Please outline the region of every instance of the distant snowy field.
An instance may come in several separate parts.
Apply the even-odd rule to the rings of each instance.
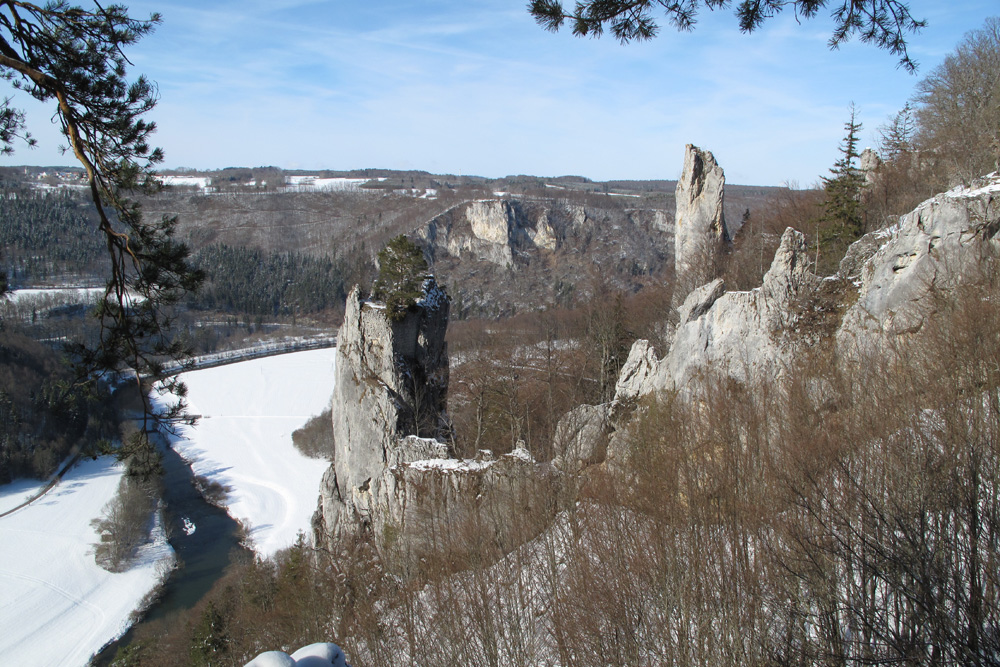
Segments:
[[[170,175],[166,176],[162,176],[161,179],[164,185],[178,187],[192,187],[202,189],[207,189],[211,182],[211,177],[185,176],[181,176]]]
[[[31,288],[14,290],[6,297],[9,302],[17,304],[36,301],[46,303],[68,304],[75,303],[88,303],[96,301],[104,294],[105,288],[101,287],[93,288],[84,288]]]
[[[136,564],[126,573],[112,574],[95,565],[94,545],[99,539],[90,521],[101,516],[103,507],[114,496],[123,471],[110,456],[95,461],[86,460],[67,473],[60,484],[36,502],[0,519],[0,654],[4,665],[61,666],[85,665],[92,654],[127,630],[130,614],[166,572],[173,555],[160,526],[154,527],[153,542],[142,547]],[[7,511],[45,485],[41,482],[20,480],[0,487],[0,512]]]
[[[287,354],[186,373],[181,376],[188,389],[189,412],[201,417],[194,427],[183,427],[173,446],[198,474],[231,488],[226,500],[228,512],[248,525],[254,549],[266,557],[294,543],[299,532],[309,534],[311,517],[316,507],[320,481],[330,463],[302,456],[292,444],[291,433],[328,407],[334,384],[335,348]]]
[[[356,191],[360,189],[362,185],[373,179],[360,178],[323,178],[308,175],[304,176],[291,176],[287,177],[286,191],[295,192],[333,192]]]

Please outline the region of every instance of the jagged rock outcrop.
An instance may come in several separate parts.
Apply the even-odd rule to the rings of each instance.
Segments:
[[[339,331],[332,408],[335,460],[322,483],[318,520],[321,532],[334,536],[361,524],[369,524],[387,510],[383,476],[387,467],[409,461],[447,456],[447,447],[433,439],[404,441],[406,435],[437,435],[445,428],[444,415],[448,378],[448,357],[444,337],[448,319],[448,298],[431,278],[425,286],[425,298],[399,322],[390,321],[383,304],[362,300],[356,287],[347,298],[344,324]]]
[[[838,347],[842,353],[874,350],[898,336],[919,333],[927,318],[933,316],[937,301],[931,295],[944,295],[958,285],[982,279],[984,253],[996,252],[1000,227],[1000,176],[994,174],[970,188],[958,188],[931,198],[903,217],[892,227],[871,233],[852,246],[841,266],[841,273],[856,280],[859,292],[857,301],[846,312],[837,335]]]
[[[743,380],[749,373],[763,370],[778,371],[795,351],[794,343],[784,333],[794,327],[796,314],[791,305],[804,291],[816,285],[819,280],[808,270],[805,237],[789,227],[784,233],[770,268],[765,275],[761,287],[749,291],[725,292],[722,280],[717,279],[692,291],[679,309],[680,319],[667,355],[659,360],[646,340],[640,340],[634,344],[617,382],[615,398],[619,401],[636,399],[653,392],[683,389],[704,370],[709,368]]]
[[[379,544],[405,538],[408,549],[418,551],[423,540],[422,527],[432,520],[459,525],[471,511],[489,502],[496,517],[502,516],[502,503],[522,502],[531,485],[541,480],[534,462],[524,449],[496,459],[486,453],[474,460],[451,459],[445,405],[448,381],[448,359],[445,338],[449,307],[445,292],[429,277],[421,300],[399,321],[390,320],[383,304],[362,299],[356,287],[348,297],[344,323],[339,332],[332,412],[335,460],[321,482],[319,505],[313,520],[315,542],[332,546],[340,537],[369,529]]]
[[[574,472],[605,460],[620,462],[624,449],[619,428],[639,399],[647,395],[678,391],[684,396],[707,371],[728,375],[738,380],[745,380],[750,374],[763,372],[777,374],[784,370],[800,348],[794,332],[799,313],[794,304],[818,284],[820,280],[809,271],[804,235],[790,228],[784,232],[773,261],[760,287],[749,291],[725,292],[722,279],[717,279],[692,291],[679,309],[680,319],[666,356],[659,358],[648,340],[639,340],[634,343],[619,375],[613,401],[609,404],[579,407],[564,416],[558,425],[554,445],[557,456],[553,463],[561,470]]]
[[[976,285],[997,265],[985,259],[1000,254],[1000,175],[995,174],[969,188],[959,188],[927,200],[892,227],[866,235],[850,248],[837,275],[821,280],[810,272],[804,237],[792,228],[786,230],[761,287],[747,292],[724,292],[720,279],[693,290],[679,309],[680,320],[666,355],[660,359],[647,340],[636,341],[622,369],[612,404],[574,410],[565,417],[565,429],[574,436],[557,440],[563,469],[581,468],[604,455],[607,465],[619,463],[626,451],[622,428],[635,401],[647,395],[678,391],[682,397],[701,379],[705,369],[740,380],[765,373],[774,376],[795,367],[796,358],[816,340],[807,319],[819,296],[840,301],[823,305],[843,314],[823,336],[822,344],[833,344],[840,364],[856,364],[861,356],[893,348],[900,337],[916,337],[950,291],[963,284]],[[587,433],[591,443],[580,442]]]
[[[442,216],[430,222],[418,232],[433,261],[442,252],[455,258],[470,255],[476,259],[508,268],[513,266],[515,252],[531,247],[554,251],[559,246],[560,230],[576,218],[573,212],[562,212],[565,219],[556,221],[550,218],[555,214],[546,207],[530,212],[526,211],[515,201],[499,199],[472,201],[457,215]]]
[[[877,152],[869,147],[864,149],[860,155],[859,160],[859,167],[861,172],[864,177],[866,185],[871,185],[875,182],[878,170],[882,165],[882,161]]]
[[[741,379],[758,370],[777,370],[782,359],[795,353],[794,347],[782,332],[793,327],[795,316],[791,306],[802,291],[816,284],[817,279],[808,269],[806,237],[789,227],[783,234],[771,266],[764,277],[761,287],[749,291],[721,293],[721,285],[712,284],[691,293],[679,310],[690,318],[680,322],[669,352],[664,361],[659,380],[662,387],[682,388],[704,368],[711,368]]]
[[[675,277],[674,306],[680,305],[691,290],[716,278],[719,257],[726,244],[730,242],[723,209],[725,178],[723,170],[717,163],[712,153],[689,144],[685,148],[684,167],[675,191]]]

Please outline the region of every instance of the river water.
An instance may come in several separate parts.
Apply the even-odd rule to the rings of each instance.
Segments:
[[[161,439],[160,448],[164,458],[163,499],[166,505],[165,519],[168,527],[169,540],[181,564],[166,580],[160,599],[148,610],[142,621],[131,629],[119,640],[109,645],[97,655],[92,664],[101,667],[110,665],[118,649],[129,644],[138,626],[193,608],[223,574],[234,555],[251,555],[240,543],[240,531],[238,523],[223,510],[207,502],[195,488],[191,469],[177,453],[165,445]]]

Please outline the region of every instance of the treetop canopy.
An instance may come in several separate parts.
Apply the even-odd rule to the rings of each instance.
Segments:
[[[688,31],[694,28],[698,12],[702,5],[710,10],[725,9],[730,5],[730,0],[582,0],[577,2],[572,13],[568,13],[560,0],[530,0],[529,11],[538,23],[547,30],[558,31],[566,20],[571,21],[573,34],[580,36],[601,36],[606,28],[622,43],[652,39],[660,31],[653,12],[660,8],[669,22],[679,30]],[[870,43],[900,57],[899,65],[908,71],[915,72],[916,64],[908,55],[905,35],[925,27],[925,21],[913,18],[906,3],[899,0],[840,0],[832,5],[831,15],[836,25],[828,43],[833,50],[856,34],[864,43]],[[797,18],[812,19],[829,4],[829,0],[740,0],[735,11],[741,32],[750,33],[790,6]]]

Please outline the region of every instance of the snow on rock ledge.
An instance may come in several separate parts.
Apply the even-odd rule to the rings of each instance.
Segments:
[[[282,651],[269,651],[262,653],[245,665],[245,667],[351,667],[346,661],[345,655],[338,645],[331,643],[315,643],[304,647],[289,655]]]

